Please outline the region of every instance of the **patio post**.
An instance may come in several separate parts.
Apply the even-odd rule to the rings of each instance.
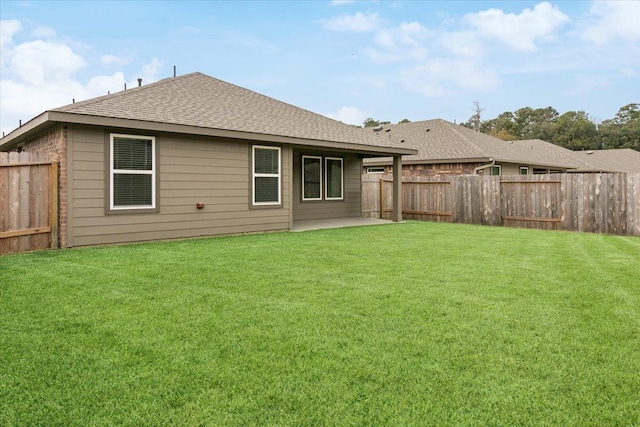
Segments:
[[[393,157],[393,208],[392,219],[394,222],[398,222],[402,221],[402,159],[401,155],[397,155]]]

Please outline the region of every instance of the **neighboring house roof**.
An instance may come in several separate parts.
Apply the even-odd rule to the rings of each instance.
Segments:
[[[573,151],[540,139],[534,139],[532,140],[525,140],[513,141],[513,143],[535,151],[543,152],[547,155],[555,157],[563,161],[573,161],[576,169],[571,172],[621,172],[636,173],[640,172],[640,152],[628,148],[624,149],[593,150],[583,151]]]
[[[593,150],[585,151],[579,151],[573,152],[574,156],[588,165],[591,171],[614,172],[621,172],[636,173],[640,172],[640,152],[627,148],[625,149]],[[586,168],[578,168],[577,172],[587,172]]]
[[[441,119],[433,119],[424,121],[387,125],[377,132],[380,136],[403,141],[405,146],[419,150],[419,154],[403,156],[403,163],[408,164],[435,163],[454,163],[487,162],[494,160],[499,163],[513,163],[551,167],[563,169],[573,167],[574,163],[553,158],[537,151],[527,150],[522,147]],[[386,164],[391,163],[391,158],[364,159],[365,165]]]
[[[0,140],[0,148],[24,139],[45,124],[55,122],[90,124],[138,129],[205,135],[346,149],[387,155],[413,153],[403,145],[362,130],[223,81],[196,72],[178,77],[169,78],[150,84],[48,110]]]

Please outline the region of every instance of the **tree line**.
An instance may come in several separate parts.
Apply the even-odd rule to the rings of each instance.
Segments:
[[[579,150],[629,148],[640,151],[640,104],[636,103],[627,104],[619,109],[614,118],[605,120],[597,124],[589,118],[588,114],[583,111],[571,111],[561,114],[552,107],[534,109],[530,107],[521,108],[513,112],[504,112],[497,117],[489,120],[480,120],[480,114],[482,110],[476,102],[475,114],[466,122],[461,125],[507,141],[511,140],[540,139],[547,141],[574,151]]]
[[[581,150],[628,148],[640,151],[640,103],[631,103],[621,107],[614,117],[597,124],[583,111],[571,111],[561,114],[552,107],[538,108],[525,107],[512,112],[504,112],[497,117],[489,120],[481,120],[482,109],[478,101],[474,101],[475,113],[465,122],[460,125],[470,128],[506,141],[532,139],[541,139],[574,151]],[[374,127],[390,124],[390,121],[380,121],[369,117],[363,121],[363,127]],[[409,123],[409,119],[404,119],[397,123]]]

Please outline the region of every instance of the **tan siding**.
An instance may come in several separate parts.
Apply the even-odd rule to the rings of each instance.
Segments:
[[[323,154],[294,151],[293,197],[293,220],[308,220],[329,218],[352,217],[358,217],[362,216],[361,205],[361,159],[357,156],[350,154],[322,153]],[[340,201],[302,201],[301,192],[301,161],[302,155],[319,155],[323,157],[323,165],[325,156],[344,158],[344,200]]]
[[[518,175],[519,173],[519,168],[521,165],[507,163],[503,163],[502,165],[501,163],[501,174],[504,175]],[[527,165],[523,165],[521,166],[525,166]],[[531,166],[530,169],[531,171]]]
[[[289,170],[287,149],[283,147],[283,207],[270,209],[250,209],[250,143],[203,137],[183,137],[157,133],[159,182],[158,213],[105,214],[107,186],[105,182],[105,129],[79,126],[73,131],[74,179],[73,208],[74,222],[74,246],[168,239],[289,229],[288,185]],[[198,202],[204,203],[206,208],[199,210],[195,207]]]

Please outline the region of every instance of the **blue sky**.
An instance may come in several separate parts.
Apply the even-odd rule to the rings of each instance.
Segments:
[[[620,107],[640,99],[640,1],[600,2],[576,1],[298,1],[168,1],[158,2],[5,1],[0,2],[0,128],[5,133],[50,108],[124,89],[124,83],[135,86],[138,76],[146,84],[172,75],[175,64],[179,75],[198,71],[295,105],[355,125],[368,117],[395,122],[407,118],[413,121],[440,118],[461,123],[473,115],[473,102],[478,99],[485,119],[526,106],[535,108],[551,106],[560,112],[584,109],[596,122],[613,117]]]

